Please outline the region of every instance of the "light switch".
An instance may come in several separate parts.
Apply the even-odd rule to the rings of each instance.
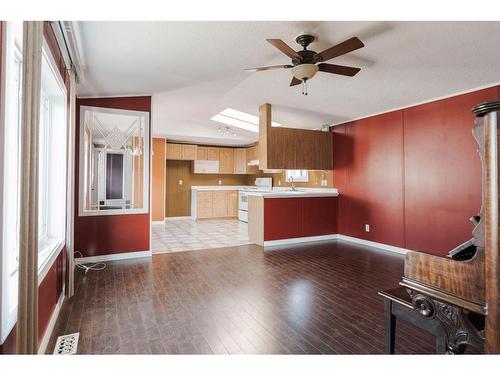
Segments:
[[[370,225],[369,224],[365,224],[365,230],[366,232],[370,232]]]

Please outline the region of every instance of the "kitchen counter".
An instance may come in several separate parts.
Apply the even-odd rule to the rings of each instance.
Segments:
[[[337,197],[338,193],[337,189],[317,188],[319,189],[312,188],[298,189],[294,191],[287,189],[279,189],[274,188],[273,191],[250,191],[246,193],[250,196],[257,196],[265,198],[293,198],[316,197]]]
[[[337,237],[338,229],[338,193],[336,189],[301,189],[297,191],[283,190],[276,189],[270,192],[248,192],[248,229],[251,242],[264,247],[322,240],[330,240]]]
[[[239,190],[250,189],[253,187],[249,186],[243,186],[235,185],[237,186],[219,185],[215,185],[211,186],[191,186],[191,190],[197,191],[201,191],[224,190]]]

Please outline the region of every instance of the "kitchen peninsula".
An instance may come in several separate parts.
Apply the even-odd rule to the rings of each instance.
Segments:
[[[304,242],[331,238],[338,233],[338,193],[336,189],[302,189],[300,190],[274,190],[270,192],[256,192],[248,193],[248,228],[250,240],[256,244],[265,247],[284,244]]]

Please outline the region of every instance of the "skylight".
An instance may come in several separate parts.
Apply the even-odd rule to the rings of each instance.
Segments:
[[[212,117],[211,120],[215,121],[231,126],[249,131],[258,133],[259,129],[259,117],[243,112],[230,108],[226,108],[218,114]],[[282,125],[273,121],[271,126],[278,127]]]

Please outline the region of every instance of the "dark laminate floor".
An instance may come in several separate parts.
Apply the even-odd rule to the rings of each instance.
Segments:
[[[105,271],[89,273],[85,276],[78,270],[76,295],[64,304],[47,352],[52,352],[56,336],[80,331],[79,353],[250,353],[291,353],[295,354],[344,353],[383,353],[383,303],[376,291],[396,286],[403,271],[403,258],[398,255],[334,241],[296,246],[291,248],[263,252],[261,248],[253,245],[239,247],[155,255],[150,258],[109,262]],[[398,323],[396,353],[433,353],[435,338],[402,322]]]

